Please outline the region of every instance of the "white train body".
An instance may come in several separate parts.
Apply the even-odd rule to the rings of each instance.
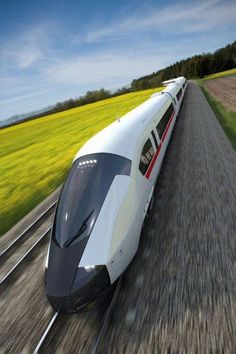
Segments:
[[[136,253],[144,219],[146,215],[165,153],[181,104],[186,88],[186,80],[184,76],[164,82],[166,88],[160,93],[153,94],[149,99],[101,131],[89,140],[79,151],[74,160],[74,164],[78,163],[78,168],[82,169],[91,168],[99,163],[99,158],[106,160],[107,173],[116,168],[112,166],[112,156],[121,166],[123,173],[115,174],[96,217],[93,206],[88,216],[92,225],[87,240],[77,260],[77,269],[83,269],[89,273],[100,266],[105,267],[108,274],[110,284],[114,283],[124,271]],[[52,306],[58,310],[60,301],[53,301],[54,297],[60,299],[64,296],[70,296],[71,288],[69,294],[64,294],[61,286],[59,292],[51,286],[46,291]],[[88,303],[95,299],[89,297],[88,302],[84,297],[83,301],[73,305],[75,311],[82,306],[82,302]],[[67,209],[62,211],[61,218],[69,218]],[[67,244],[66,248],[73,247],[73,242],[79,242],[75,239]],[[49,269],[50,265],[50,258],[54,257],[53,252],[49,251]],[[53,283],[53,271],[51,271],[49,282]],[[65,305],[61,306],[65,312],[74,312],[67,309]],[[103,170],[101,178],[106,179],[106,171]],[[63,244],[57,245],[63,249]],[[107,159],[108,153],[111,159]],[[87,225],[83,225],[85,230]],[[83,233],[78,239],[83,237]]]

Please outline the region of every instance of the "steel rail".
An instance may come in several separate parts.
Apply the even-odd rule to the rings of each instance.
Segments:
[[[95,340],[91,351],[90,354],[97,354],[99,346],[103,338],[107,328],[110,321],[111,315],[115,305],[120,289],[121,285],[122,277],[120,277],[116,286],[115,292],[114,293],[110,304],[103,317],[102,324],[99,332]]]
[[[46,328],[37,345],[33,353],[33,354],[37,354],[43,345],[50,331],[55,324],[59,317],[59,313],[57,312],[55,312],[55,313],[49,322]]]
[[[0,257],[1,257],[5,256],[16,243],[25,236],[26,233],[40,220],[44,215],[48,213],[50,209],[51,209],[56,205],[57,201],[52,204],[42,213],[38,216],[34,222],[33,222],[18,236],[0,253]]]
[[[21,264],[33,251],[47,235],[51,229],[51,225],[31,247],[20,259],[11,269],[0,281],[0,286],[6,281]]]
[[[96,337],[90,353],[92,354],[96,354],[99,346],[104,335],[110,320],[111,315],[118,296],[121,285],[121,278],[120,278],[116,286],[116,288],[111,301],[103,317],[101,328],[97,336]],[[60,317],[60,313],[56,312],[48,323],[36,347],[33,352],[33,354],[38,354],[40,350],[43,346],[52,328]]]

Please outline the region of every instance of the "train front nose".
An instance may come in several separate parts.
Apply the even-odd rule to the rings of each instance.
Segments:
[[[76,275],[70,293],[70,300],[73,306],[76,311],[80,310],[83,307],[106,295],[110,288],[111,283],[110,282],[110,278],[106,266],[102,265],[98,265],[100,266],[96,266],[78,267]]]
[[[51,305],[57,312],[64,313],[74,313],[80,310],[87,305],[90,304],[99,298],[105,297],[107,293],[110,289],[110,280],[108,272],[105,266],[91,266],[83,268],[78,268],[76,274],[72,287],[67,283],[63,283],[53,284],[53,296],[50,290],[50,285],[49,287],[47,295],[48,300]]]
[[[69,296],[65,296],[63,297],[47,295],[48,300],[50,304],[56,312],[71,314],[76,312],[75,308],[74,308]]]
[[[82,240],[79,243],[67,248],[60,248],[52,239],[50,246],[50,250],[48,264],[48,268],[46,272],[46,294],[49,302],[55,311],[63,313],[73,313],[79,310],[83,307],[92,302],[102,295],[106,290],[110,288],[110,278],[106,266],[102,265],[97,266],[77,267],[82,256],[87,241]]]
[[[77,273],[78,265],[81,258],[87,242],[87,239],[84,239],[76,245],[70,247],[64,248],[59,247],[53,240],[51,240],[50,247],[48,262],[48,267],[46,273],[46,294],[49,302],[54,309],[58,312],[62,312],[71,313],[76,311],[74,309],[70,299],[70,291],[73,285],[74,280]]]

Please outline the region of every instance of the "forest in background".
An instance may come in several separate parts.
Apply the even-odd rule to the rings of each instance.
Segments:
[[[73,98],[60,102],[53,106],[43,109],[43,110],[22,115],[15,115],[1,122],[0,125],[2,127],[20,123],[24,121],[41,117],[50,114],[63,111],[72,108],[103,100],[112,97],[118,96],[122,94],[161,86],[162,81],[175,77],[184,76],[188,79],[193,78],[202,78],[207,75],[222,71],[231,69],[236,67],[236,41],[231,44],[219,49],[212,53],[205,53],[181,60],[165,68],[146,76],[141,77],[132,81],[130,85],[121,88],[114,92],[102,88],[98,90],[89,91],[83,96],[77,98]]]
[[[195,78],[202,78],[207,75],[235,68],[236,66],[236,40],[235,42],[217,50],[213,53],[204,53],[200,55],[196,55],[192,57],[179,61],[165,68],[146,76],[133,80],[131,84],[131,88],[133,91],[138,90],[142,90],[148,88],[152,88],[160,85],[162,81],[167,80],[174,77],[183,76],[188,79]]]

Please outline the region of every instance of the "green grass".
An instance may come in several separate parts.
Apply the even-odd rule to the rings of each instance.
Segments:
[[[236,74],[236,68],[232,69],[229,70],[225,71],[224,71],[209,75],[205,76],[202,80],[202,81],[212,79],[223,77],[227,76],[234,75]]]
[[[4,233],[60,185],[64,180],[74,156],[81,146],[92,136],[109,124],[115,120],[118,115],[120,117],[149,98],[152,93],[162,89],[158,88],[123,95],[69,110],[26,122],[7,128],[0,130],[0,170],[1,174],[0,183],[0,235]]]
[[[198,82],[207,100],[215,114],[225,133],[232,145],[235,151],[236,151],[236,112],[228,110],[223,104],[223,103],[215,99],[208,91],[204,85],[203,80],[198,80]]]

